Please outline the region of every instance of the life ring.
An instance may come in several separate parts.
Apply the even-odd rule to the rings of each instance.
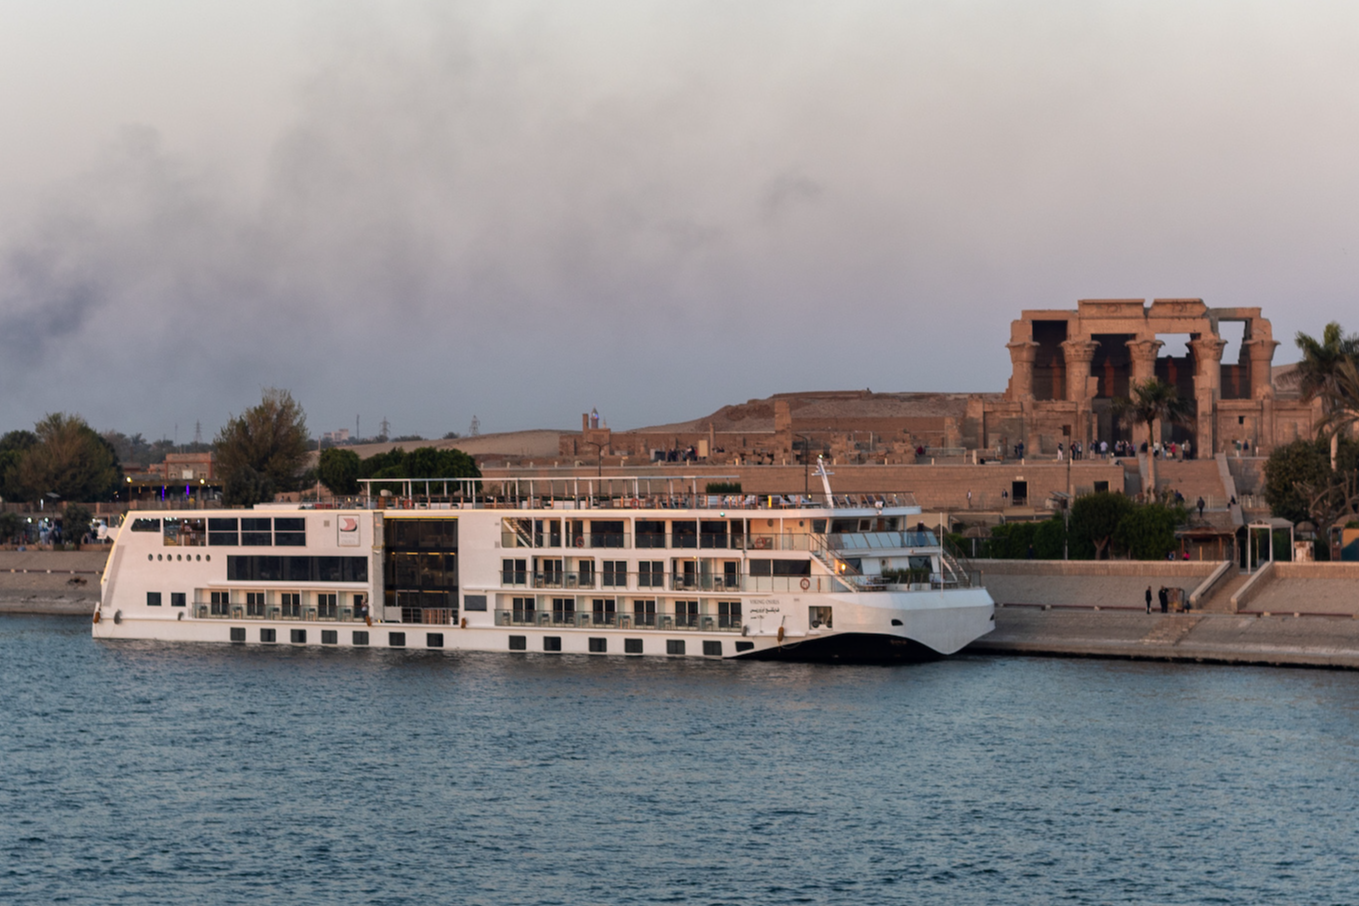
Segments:
[[[582,535],[577,535],[574,542],[575,547],[580,548],[584,548],[584,539]]]
[[[784,626],[780,625],[777,630],[776,636],[777,642],[781,645],[784,639],[785,635],[785,631]]]
[[[800,585],[801,589],[805,591],[809,589],[811,583],[809,579],[805,577],[801,579]]]

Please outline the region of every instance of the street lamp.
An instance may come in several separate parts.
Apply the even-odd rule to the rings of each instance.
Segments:
[[[807,434],[797,434],[795,435],[803,440],[803,445],[802,454],[804,461],[804,498],[809,496],[809,471],[810,445],[811,437]]]
[[[603,442],[584,441],[585,444],[595,447],[597,451],[597,476],[602,479],[602,446],[608,445]]]

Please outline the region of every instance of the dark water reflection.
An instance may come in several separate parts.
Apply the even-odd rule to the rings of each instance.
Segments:
[[[0,902],[315,903],[1358,903],[1359,673],[968,657],[908,668],[863,668],[507,655],[442,656],[94,643],[83,620],[0,618]]]

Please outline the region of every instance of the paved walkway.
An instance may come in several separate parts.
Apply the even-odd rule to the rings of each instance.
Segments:
[[[1330,617],[1291,617],[1193,613],[1167,615],[1132,612],[1001,607],[996,610],[996,630],[969,646],[968,651],[1047,655],[1341,667],[1359,669],[1359,619]]]

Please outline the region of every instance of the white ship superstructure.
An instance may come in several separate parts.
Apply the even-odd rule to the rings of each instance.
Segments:
[[[646,479],[610,479],[630,493],[605,495],[578,483],[483,499],[475,483],[455,480],[405,481],[395,496],[366,497],[354,508],[332,509],[270,506],[244,510],[137,511],[128,514],[111,552],[93,627],[94,637],[270,645],[820,660],[909,660],[952,654],[993,628],[993,603],[974,572],[949,552],[913,502],[889,495],[798,497],[725,496],[675,492],[650,493]]]

